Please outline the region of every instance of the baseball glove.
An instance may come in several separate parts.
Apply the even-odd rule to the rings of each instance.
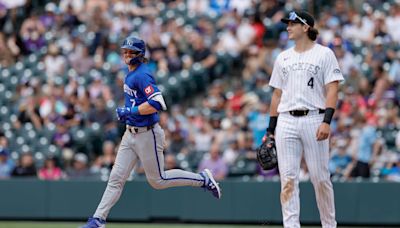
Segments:
[[[264,170],[270,170],[276,167],[277,167],[278,162],[277,157],[275,142],[274,138],[270,136],[267,136],[266,139],[258,149],[257,147],[257,158],[258,162]]]

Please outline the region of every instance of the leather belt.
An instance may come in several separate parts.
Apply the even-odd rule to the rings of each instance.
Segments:
[[[293,111],[289,111],[289,114],[293,116],[300,117],[300,116],[304,116],[309,115],[307,114],[311,111],[309,110],[291,110]],[[325,110],[323,109],[318,109],[318,113],[321,114],[325,113]]]
[[[154,125],[149,126],[139,127],[134,126],[126,125],[126,127],[132,134],[136,134],[145,132],[150,130],[154,128]]]

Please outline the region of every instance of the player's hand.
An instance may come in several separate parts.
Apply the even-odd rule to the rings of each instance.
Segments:
[[[316,134],[317,140],[318,141],[324,140],[328,138],[330,133],[330,125],[326,123],[323,122],[319,127]]]
[[[123,123],[125,122],[127,117],[130,113],[130,108],[124,107],[118,107],[116,110],[117,116],[119,121]]]
[[[263,136],[262,141],[263,143],[267,141],[269,138],[270,142],[276,143],[275,142],[274,135],[272,134],[267,133]],[[271,144],[266,145],[269,147],[271,147]]]

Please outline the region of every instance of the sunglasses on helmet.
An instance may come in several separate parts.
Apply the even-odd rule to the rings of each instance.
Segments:
[[[297,13],[293,11],[289,13],[289,20],[292,20],[293,21],[297,19],[302,22],[302,23],[311,27],[311,26],[307,24],[306,20],[300,17],[296,14]]]

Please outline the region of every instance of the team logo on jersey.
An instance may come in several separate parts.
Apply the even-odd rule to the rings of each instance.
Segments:
[[[150,85],[148,86],[144,89],[145,94],[148,95],[152,94],[154,91],[153,87]]]
[[[282,68],[282,72],[285,76],[286,75],[290,72],[301,71],[306,71],[311,74],[316,76],[321,68],[320,66],[309,63],[303,62],[297,62],[299,63],[294,63],[286,66]]]
[[[340,74],[341,73],[340,69],[337,68],[333,70],[333,73],[336,74]]]

